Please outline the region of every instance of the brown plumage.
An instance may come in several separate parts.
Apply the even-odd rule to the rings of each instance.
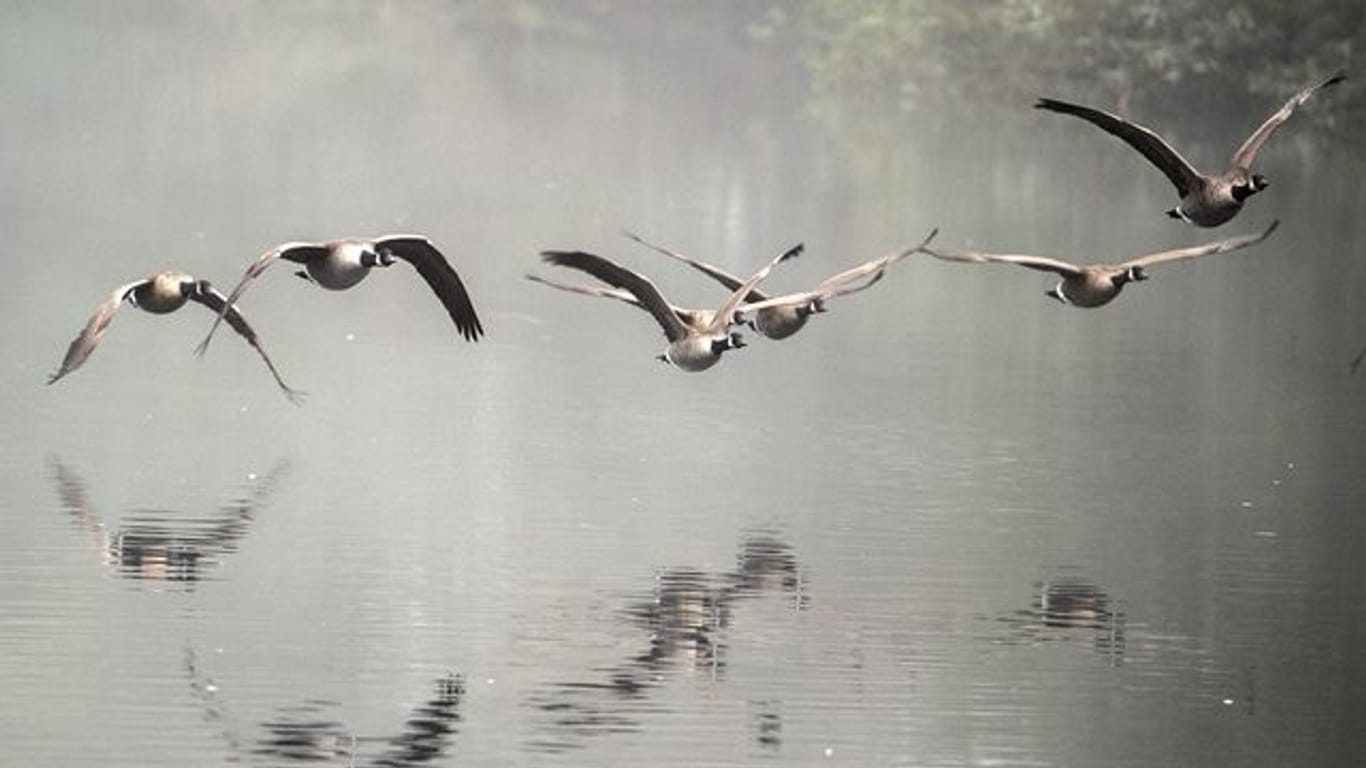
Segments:
[[[262,254],[246,271],[242,279],[228,296],[229,303],[234,303],[252,282],[277,260],[283,259],[303,265],[305,269],[297,273],[324,288],[342,291],[357,284],[375,267],[387,267],[400,260],[410,263],[437,296],[461,335],[468,341],[475,342],[484,332],[463,282],[445,257],[427,238],[417,235],[387,235],[372,239],[340,239],[321,242],[292,242],[279,245]],[[224,315],[220,315],[196,351],[203,354]]]
[[[923,250],[937,234],[937,227],[918,246],[896,250],[826,278],[813,289],[772,297],[754,288],[749,292],[739,310],[738,315],[755,330],[768,338],[778,340],[791,336],[801,329],[812,315],[826,311],[826,300],[865,290],[880,281],[888,268],[907,256]],[[631,232],[624,232],[627,237],[657,252],[684,263],[709,276],[732,291],[738,288],[743,281],[723,269],[652,243]]]
[[[1167,212],[1169,216],[1181,219],[1202,227],[1214,227],[1229,221],[1240,211],[1246,199],[1270,185],[1266,178],[1251,172],[1251,166],[1260,148],[1286,120],[1318,91],[1346,79],[1346,72],[1339,70],[1327,78],[1298,92],[1263,122],[1235,152],[1226,171],[1216,175],[1202,174],[1154,131],[1106,111],[1054,99],[1042,98],[1035,104],[1037,108],[1069,115],[1088,121],[1126,142],[1161,170],[1176,188],[1182,203]]]
[[[1232,238],[1196,246],[1153,253],[1113,265],[1077,265],[1059,259],[1028,255],[986,253],[971,251],[947,252],[925,248],[925,252],[939,259],[973,263],[1006,263],[1058,274],[1063,278],[1047,295],[1065,304],[1085,308],[1104,306],[1117,297],[1126,283],[1147,280],[1146,269],[1160,264],[1239,250],[1260,242],[1268,237],[1278,226],[1278,221],[1274,221],[1262,233]]]
[[[97,347],[117,311],[125,301],[145,311],[156,314],[168,314],[193,301],[206,307],[220,316],[257,351],[283,393],[295,404],[301,403],[305,394],[286,385],[261,345],[256,334],[236,307],[206,281],[197,280],[188,275],[172,272],[163,272],[119,287],[99,306],[78,335],[70,344],[59,369],[49,377],[48,384],[53,383],[80,367]]]

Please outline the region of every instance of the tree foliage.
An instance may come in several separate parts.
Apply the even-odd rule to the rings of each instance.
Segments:
[[[1341,67],[1351,68],[1366,43],[1366,3],[1350,0],[1107,0],[811,0],[798,23],[806,38],[814,107],[826,117],[863,112],[860,103],[881,105],[909,115],[956,103],[993,102],[1014,103],[1023,98],[1047,94],[1160,117],[1192,102],[1216,111],[1245,103],[1249,95],[1265,96],[1272,102]],[[1340,127],[1364,112],[1358,96],[1348,109],[1335,109]],[[1343,86],[1335,99],[1357,91]]]

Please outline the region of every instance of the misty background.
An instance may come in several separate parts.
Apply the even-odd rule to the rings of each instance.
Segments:
[[[28,765],[989,765],[1339,764],[1360,752],[1366,585],[1362,570],[1366,380],[1349,365],[1366,340],[1360,61],[1366,9],[1348,2],[582,2],[7,2],[0,12],[0,216],[9,255],[0,332],[0,514],[0,739]],[[725,293],[704,278],[624,239],[622,228],[743,274],[799,241],[806,254],[774,272],[767,286],[792,291],[940,229],[937,244],[1105,262],[1260,230],[1276,218],[1281,229],[1248,251],[1159,268],[1101,310],[1065,308],[1042,295],[1056,280],[1028,270],[911,258],[781,343],[758,338],[703,375],[684,374],[653,361],[665,339],[643,312],[530,284],[524,273],[589,283],[539,263],[541,249],[590,249],[644,272],[676,303],[714,308]],[[87,364],[51,388],[43,384],[81,324],[115,286],[170,268],[231,287],[252,260],[275,243],[393,232],[429,235],[465,280],[489,335],[475,346],[459,340],[428,288],[402,263],[337,294],[269,269],[240,303],[287,382],[311,393],[301,409],[287,403],[242,340],[224,335],[202,360],[191,355],[213,318],[195,305],[163,317],[124,307]],[[1350,78],[1301,107],[1256,159],[1271,185],[1226,226],[1204,231],[1165,218],[1174,190],[1140,155],[1087,124],[1030,108],[1043,95],[1119,110],[1160,132],[1197,166],[1214,170],[1291,93],[1343,66]]]

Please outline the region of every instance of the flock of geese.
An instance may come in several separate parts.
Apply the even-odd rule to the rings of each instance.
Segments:
[[[529,273],[526,278],[565,291],[626,302],[648,312],[661,327],[669,344],[657,358],[686,371],[703,371],[718,363],[723,353],[746,345],[734,327],[741,324],[770,339],[785,339],[800,330],[812,315],[824,312],[829,299],[862,291],[880,281],[890,267],[911,254],[922,253],[944,260],[971,263],[1005,263],[1057,274],[1061,279],[1046,295],[1065,304],[1085,308],[1101,307],[1116,298],[1128,283],[1146,280],[1148,269],[1161,264],[1244,249],[1269,237],[1279,223],[1274,220],[1263,232],[1144,255],[1113,265],[1078,265],[1060,259],[1028,255],[939,250],[930,246],[937,229],[915,246],[889,253],[831,276],[810,290],[770,297],[758,288],[774,267],[802,253],[801,244],[789,249],[743,279],[705,262],[692,259],[627,232],[627,238],[696,269],[722,284],[729,292],[715,309],[687,308],[671,304],[649,278],[604,257],[583,251],[542,251],[544,263],[580,271],[601,282],[589,285],[565,284]],[[436,294],[462,338],[475,343],[484,332],[466,288],[448,260],[428,238],[418,235],[388,235],[376,238],[284,243],[268,250],[253,263],[226,297],[205,281],[178,272],[164,272],[118,287],[95,311],[67,351],[58,370],[49,376],[49,385],[80,367],[91,356],[117,311],[125,302],[154,314],[170,314],[192,300],[214,312],[217,317],[196,352],[202,356],[223,320],[258,352],[280,389],[292,402],[301,403],[304,393],[286,385],[236,304],[250,283],[280,258],[302,266],[295,274],[327,290],[349,290],[375,269],[406,261]],[[1107,111],[1052,99],[1039,99],[1037,108],[1083,119],[1124,141],[1162,171],[1176,188],[1180,203],[1166,214],[1200,227],[1217,227],[1234,218],[1249,197],[1269,187],[1267,178],[1250,170],[1257,153],[1274,132],[1314,94],[1345,79],[1345,72],[1340,71],[1298,92],[1267,118],[1234,153],[1228,169],[1219,175],[1202,174],[1155,132]]]

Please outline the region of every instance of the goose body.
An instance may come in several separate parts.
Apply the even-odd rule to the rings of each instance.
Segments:
[[[363,280],[373,268],[390,266],[400,260],[411,264],[443,305],[459,333],[468,341],[477,341],[484,331],[463,282],[444,255],[425,237],[418,235],[387,235],[371,239],[348,238],[319,242],[292,242],[279,245],[262,254],[248,269],[228,297],[229,303],[235,302],[254,279],[258,277],[272,264],[281,259],[301,265],[304,269],[297,274],[324,288],[337,291],[349,289]],[[220,314],[197,351],[203,354],[224,316]]]
[[[1081,308],[1093,308],[1106,305],[1116,298],[1128,283],[1146,280],[1148,268],[1164,263],[1241,250],[1264,240],[1278,227],[1278,221],[1273,221],[1262,233],[1241,236],[1190,247],[1148,254],[1115,265],[1078,265],[1055,258],[1014,254],[996,254],[971,251],[939,251],[927,248],[925,252],[939,259],[971,263],[1005,263],[1058,274],[1062,280],[1045,294],[1065,304]]]
[[[380,266],[383,260],[378,254],[374,245],[367,241],[352,239],[333,241],[330,247],[315,249],[307,245],[292,250],[295,255],[306,255],[303,263],[307,276],[319,286],[329,290],[339,291],[349,289],[362,281],[375,266]]]
[[[250,345],[257,351],[283,393],[293,402],[300,403],[304,393],[291,388],[282,380],[269,357],[261,346],[257,335],[235,306],[207,282],[176,272],[162,272],[116,288],[91,316],[79,334],[70,344],[59,369],[50,375],[48,383],[52,384],[80,367],[97,347],[117,311],[125,302],[150,313],[162,315],[174,312],[192,300],[219,314]]]
[[[1154,131],[1107,111],[1054,99],[1044,98],[1035,103],[1036,108],[1073,116],[1091,123],[1129,144],[1163,172],[1173,184],[1180,198],[1180,204],[1166,212],[1170,216],[1203,227],[1216,227],[1232,219],[1243,207],[1246,199],[1270,186],[1265,176],[1251,172],[1251,166],[1260,148],[1294,112],[1320,90],[1345,80],[1346,72],[1338,71],[1327,78],[1298,92],[1262,123],[1234,153],[1227,170],[1217,174],[1207,174],[1199,171]]]

